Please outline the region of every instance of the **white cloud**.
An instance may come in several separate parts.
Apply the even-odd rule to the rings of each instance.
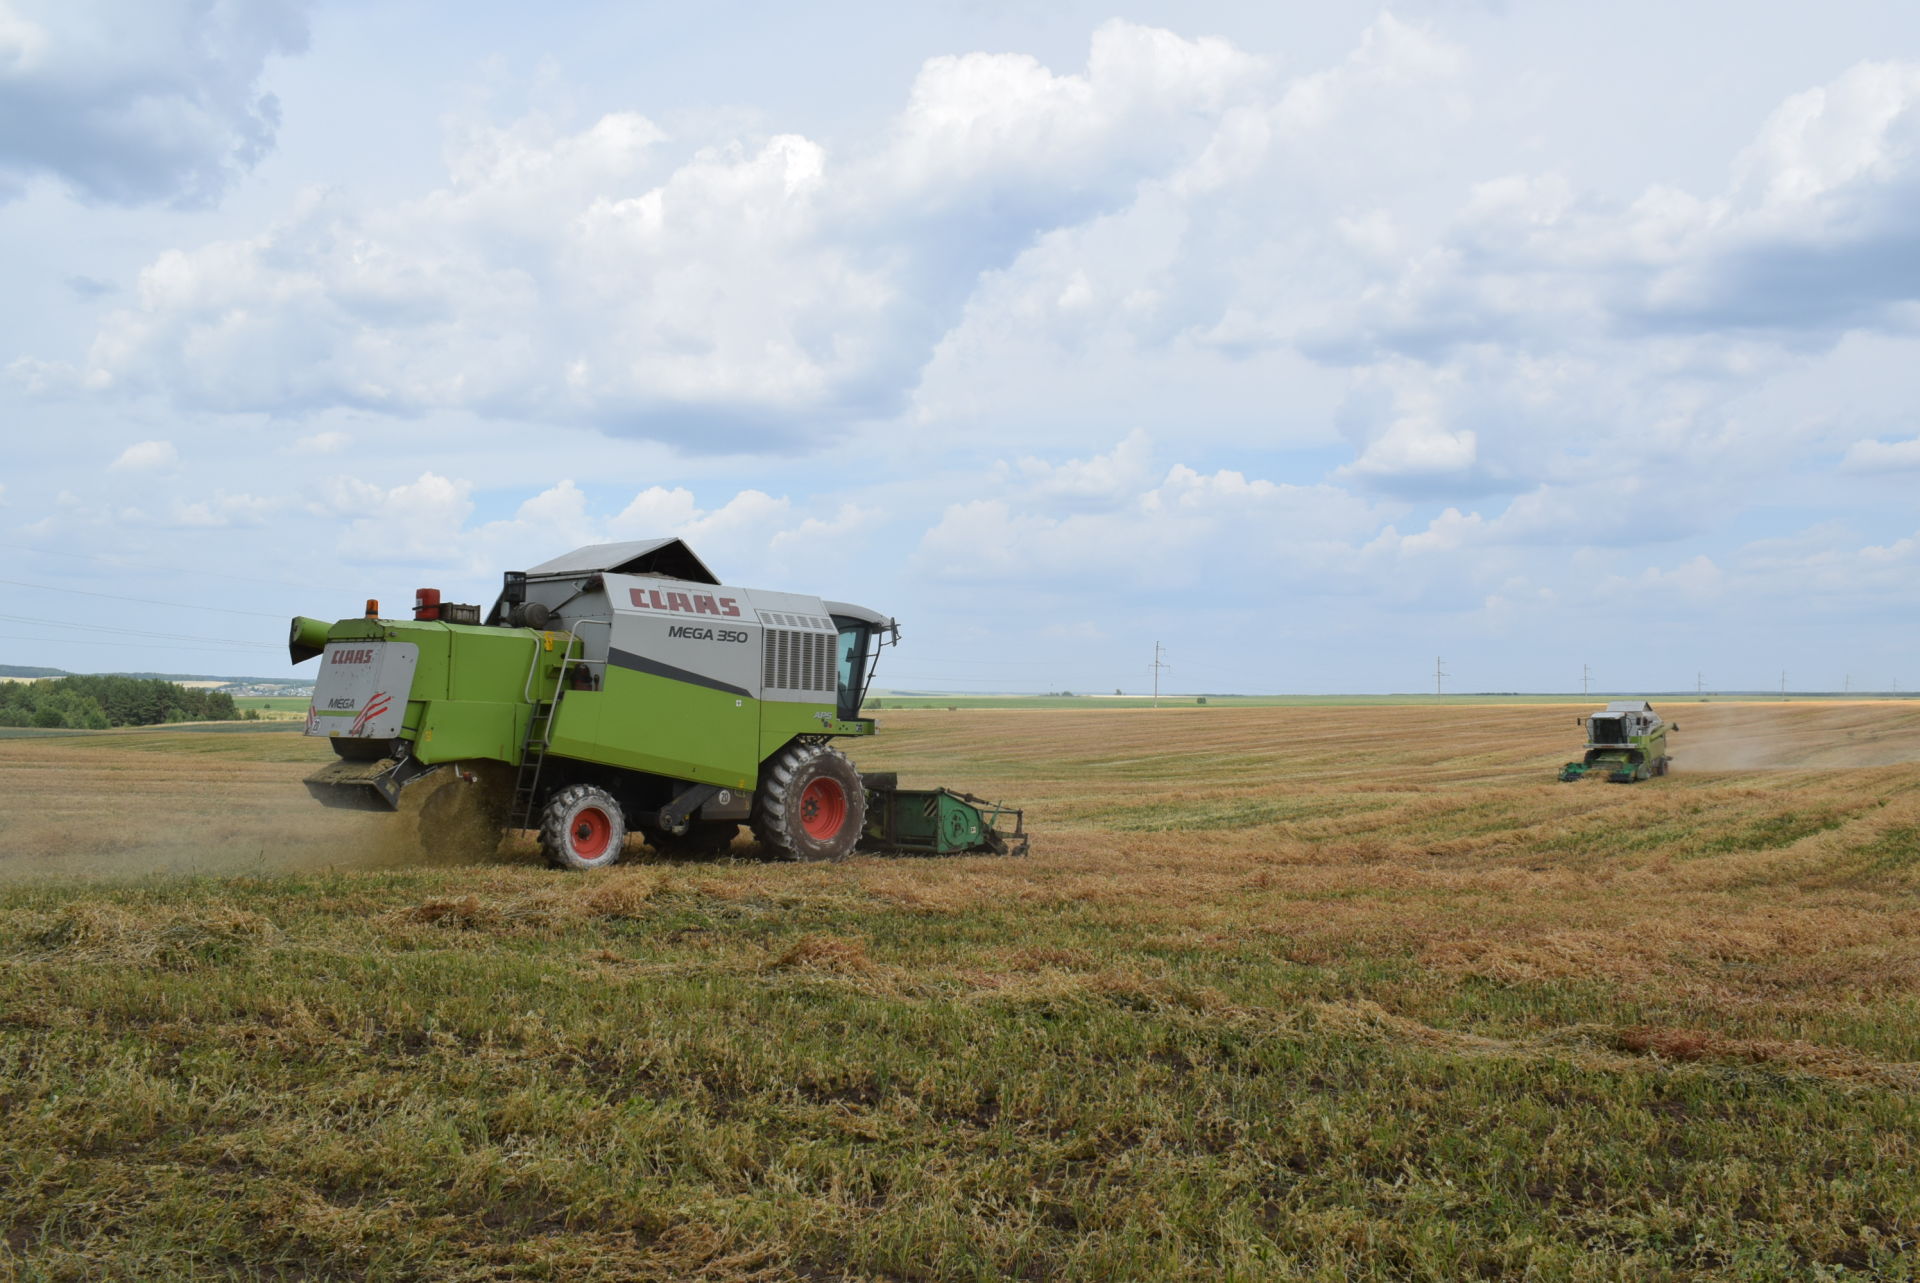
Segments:
[[[1151,443],[1145,431],[1136,429],[1106,454],[1054,464],[1030,456],[1021,459],[1016,467],[1030,502],[1055,510],[1107,510],[1136,498],[1152,482]],[[1002,466],[1003,474],[1013,471]]]
[[[169,508],[161,524],[182,528],[213,529],[263,526],[268,518],[287,504],[285,500],[240,493],[229,493],[222,491],[209,500],[175,502]]]
[[[300,454],[324,455],[338,453],[352,443],[352,437],[342,432],[330,430],[299,437],[288,448],[290,452]]]
[[[1406,488],[1422,487],[1455,488],[1470,480],[1478,465],[1478,434],[1471,429],[1450,427],[1444,408],[1446,400],[1440,385],[1456,381],[1444,376],[1437,381],[1419,377],[1393,377],[1388,393],[1394,406],[1383,422],[1355,415],[1356,432],[1363,444],[1356,461],[1340,470],[1336,475]]]
[[[350,560],[380,563],[412,563],[433,566],[461,566],[468,559],[459,536],[473,509],[470,482],[448,478],[429,471],[410,482],[386,488],[350,477],[334,477],[323,481],[309,507],[312,514],[333,520],[347,519],[346,529],[338,536],[338,548]]]
[[[589,497],[568,478],[522,501],[510,519],[488,522],[469,530],[455,529],[455,535],[463,552],[466,570],[487,579],[507,568],[523,568],[578,547],[620,539],[608,531],[606,520],[591,513]]]
[[[1856,442],[1847,450],[1841,465],[1844,471],[1869,474],[1920,470],[1920,437],[1903,440],[1887,441],[1872,439]]]
[[[1259,63],[1227,45],[1114,21],[1095,32],[1085,72],[1061,76],[1020,54],[977,54],[929,60],[878,150],[835,158],[819,143],[793,134],[723,139],[690,151],[642,116],[616,112],[573,134],[536,115],[507,128],[465,130],[456,140],[446,185],[414,201],[373,209],[318,191],[258,236],[165,253],[141,272],[137,302],[110,315],[87,360],[94,384],[161,393],[188,407],[292,413],[336,404],[408,413],[449,406],[517,417],[578,421],[700,449],[727,449],[805,437],[817,423],[893,413],[981,277],[1048,232],[1119,207],[1199,154],[1261,74]],[[42,364],[16,370],[16,378],[48,380]]]
[[[109,467],[117,471],[155,471],[173,468],[178,465],[178,452],[172,443],[167,441],[144,441],[127,447]]]
[[[869,508],[842,501],[823,516],[803,515],[791,499],[754,489],[740,490],[711,508],[702,508],[692,490],[650,486],[612,513],[600,508],[573,480],[562,480],[520,501],[510,517],[470,524],[476,505],[473,482],[429,472],[408,483],[386,487],[347,477],[331,477],[311,492],[306,513],[344,531],[337,536],[341,550],[354,560],[414,564],[488,583],[503,569],[528,566],[571,549],[592,544],[664,536],[684,537],[710,566],[736,583],[786,583],[794,575],[804,575],[797,587],[833,568],[829,577],[839,582],[880,514]],[[232,501],[224,524],[240,524],[238,504]],[[260,499],[260,512],[272,511],[272,502]],[[175,516],[207,507],[177,508]]]
[[[85,200],[127,205],[163,200],[188,205],[208,203],[273,147],[279,123],[279,103],[258,85],[269,57],[300,52],[306,44],[305,0],[95,0],[9,0],[0,6],[0,199],[40,175],[53,176]]]
[[[1394,113],[1394,106],[1408,101],[1400,90],[1456,82],[1469,67],[1463,50],[1456,45],[1385,12],[1365,29],[1356,48],[1339,66],[1303,77],[1292,85],[1271,114],[1276,127],[1291,135],[1310,135],[1349,125],[1354,114]],[[1430,107],[1457,118],[1470,111],[1464,94],[1450,91]]]
[[[1825,85],[1793,96],[1771,115],[1735,162],[1728,187],[1704,196],[1656,185],[1627,207],[1609,206],[1558,174],[1512,175],[1478,184],[1440,243],[1409,260],[1387,288],[1369,294],[1321,339],[1330,354],[1371,346],[1413,353],[1489,335],[1535,344],[1653,333],[1739,334],[1743,330],[1797,344],[1831,344],[1852,327],[1908,329],[1920,291],[1908,274],[1884,269],[1920,247],[1908,215],[1920,186],[1920,63],[1867,62]]]
[[[872,561],[874,531],[889,515],[872,505],[839,500],[827,508],[820,500],[775,496],[754,488],[742,489],[715,507],[703,508],[691,490],[655,486],[639,492],[604,524],[605,539],[675,536],[686,540],[712,569],[730,582],[794,587],[824,592],[847,591],[865,577],[860,568]]]
[[[1046,585],[1061,591],[1103,591],[1118,585],[1157,584],[1167,591],[1188,592],[1231,579],[1255,563],[1276,582],[1311,583],[1334,562],[1347,559],[1351,541],[1377,530],[1380,518],[1371,505],[1333,486],[1290,486],[1222,470],[1207,474],[1176,464],[1156,477],[1145,469],[1151,444],[1136,432],[1107,455],[1053,465],[1023,461],[1024,482],[1003,465],[992,487],[995,496],[950,504],[922,538],[915,558],[929,573],[951,580]]]

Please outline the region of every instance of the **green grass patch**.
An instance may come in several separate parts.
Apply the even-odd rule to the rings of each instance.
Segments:
[[[226,1267],[342,1278],[665,1277],[770,1270],[769,1277],[1809,1278],[1838,1269],[1898,1278],[1920,1210],[1911,1170],[1920,1117],[1911,1091],[1847,1086],[1749,1063],[1661,1058],[1588,1023],[1607,1006],[1599,991],[1465,992],[1444,1026],[1341,995],[1418,987],[1417,969],[1360,957],[1315,969],[1241,953],[1226,992],[1206,957],[1157,956],[1135,932],[1101,931],[1076,912],[1023,921],[1022,945],[1089,962],[988,986],[967,973],[1006,922],[961,916],[930,941],[912,919],[855,896],[761,904],[702,892],[723,870],[587,915],[565,903],[586,880],[494,875],[470,907],[454,874],[131,885],[109,912],[89,898],[29,893],[8,908],[0,1010],[10,1259],[29,1276],[101,1273],[187,1279]]]

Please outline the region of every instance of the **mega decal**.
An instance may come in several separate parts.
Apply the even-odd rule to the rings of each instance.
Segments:
[[[638,608],[682,613],[705,614],[736,618],[743,615],[737,598],[669,590],[633,588],[630,592],[631,603]]]
[[[724,643],[745,644],[751,639],[745,631],[730,629],[718,629],[693,625],[670,625],[667,630],[668,639],[704,641],[716,641]]]

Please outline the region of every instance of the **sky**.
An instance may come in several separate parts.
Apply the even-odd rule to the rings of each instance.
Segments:
[[[1391,9],[1344,3],[933,0],[899,4],[420,3],[409,0],[0,0],[0,664],[287,677],[286,618],[405,612],[418,586],[489,604],[502,574],[590,542],[681,535],[725,582],[857,601],[900,619],[879,686],[946,691],[1147,691],[1160,642],[1165,690],[1218,693],[1433,691],[1514,691],[1889,690],[1920,685],[1920,5],[1865,0],[1804,4],[1413,0]]]

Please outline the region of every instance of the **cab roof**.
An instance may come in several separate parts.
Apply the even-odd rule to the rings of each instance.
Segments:
[[[683,540],[673,537],[646,540],[588,545],[526,569],[528,577],[563,577],[576,574],[611,573],[659,576],[683,581],[718,585],[720,581]]]

